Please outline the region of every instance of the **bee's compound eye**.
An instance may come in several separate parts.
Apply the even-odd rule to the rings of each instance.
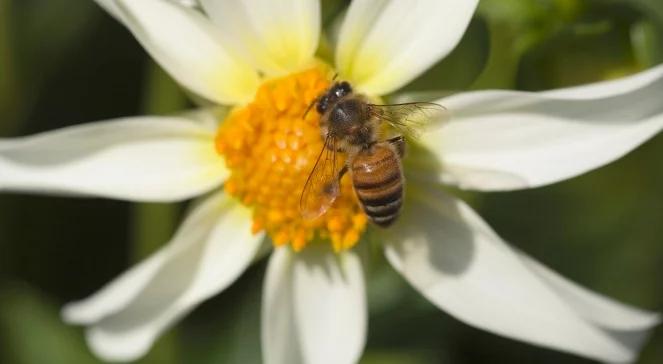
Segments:
[[[348,82],[344,81],[339,83],[335,86],[334,92],[335,96],[339,98],[344,96],[352,92],[352,88]]]
[[[326,94],[325,96],[321,97],[317,103],[316,108],[317,112],[321,114],[322,114],[326,111],[328,106],[329,98]]]

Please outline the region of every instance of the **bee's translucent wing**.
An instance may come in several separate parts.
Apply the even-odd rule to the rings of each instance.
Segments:
[[[400,134],[411,137],[417,137],[428,125],[445,121],[449,119],[449,111],[443,106],[435,103],[421,102],[410,102],[412,103],[392,104],[381,105],[373,104],[369,104],[368,109],[369,115],[389,124],[393,128]]]
[[[306,219],[314,219],[324,214],[329,208],[340,194],[340,188],[339,173],[341,161],[337,152],[337,139],[329,135],[325,141],[325,145],[322,150],[311,173],[310,174],[304,187],[300,199],[300,211],[302,216]]]

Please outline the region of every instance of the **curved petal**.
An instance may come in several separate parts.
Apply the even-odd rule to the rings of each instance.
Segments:
[[[384,0],[379,1],[355,0],[351,4],[340,31],[336,55],[336,64],[342,78],[352,81],[363,92],[373,95],[381,95],[389,93],[405,85],[448,54],[457,45],[465,31],[477,5],[478,0],[432,0],[410,1]]]
[[[360,260],[355,252],[350,251],[337,255],[327,246],[316,246],[312,245],[295,255],[288,246],[276,249],[269,263],[264,289],[262,320],[262,343],[265,362],[278,364],[315,363],[349,364],[357,362],[363,350],[365,340],[367,319],[364,278]]]
[[[119,0],[104,6],[118,17],[156,61],[180,84],[195,93],[212,101],[223,104],[235,104],[251,100],[259,84],[258,74],[251,67],[243,63],[222,44],[218,29],[198,11],[171,1],[155,0],[134,1],[130,0]]]
[[[396,270],[429,300],[437,306],[465,323],[501,335],[531,343],[603,361],[616,363],[633,361],[650,328],[659,322],[658,315],[628,307],[580,287],[560,277],[538,263],[511,248],[500,239],[473,210],[460,201],[429,188],[427,193],[416,190],[403,218],[388,234],[384,234],[386,256]]]
[[[231,44],[250,62],[257,68],[269,75],[278,75],[296,70],[310,63],[316,50],[320,35],[320,4],[318,0],[299,0],[283,1],[261,0],[202,0],[202,5],[211,18],[219,28],[226,44]]]
[[[251,263],[262,241],[262,235],[252,235],[250,212],[229,197],[219,193],[204,201],[192,211],[169,243],[149,258],[131,269],[97,293],[82,301],[69,304],[63,310],[63,317],[67,322],[90,325],[87,334],[89,344],[96,354],[107,360],[133,360],[145,354],[157,337],[177,320],[201,302],[223,290],[236,280]]]
[[[621,157],[661,131],[663,127],[663,106],[660,96],[663,91],[663,65],[650,70],[624,79],[579,87],[540,93],[509,91],[487,91],[458,94],[438,101],[449,109],[453,116],[451,121],[422,136],[422,143],[441,160],[441,177],[444,182],[456,184],[464,188],[482,190],[507,190],[538,187],[573,177],[604,165]]]
[[[5,190],[51,193],[89,195],[138,201],[174,201],[194,197],[220,185],[227,175],[223,162],[214,149],[214,131],[199,123],[176,117],[136,117],[78,125],[30,136],[12,139],[0,139],[0,192]]]

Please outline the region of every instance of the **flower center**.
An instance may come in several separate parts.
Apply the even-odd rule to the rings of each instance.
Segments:
[[[244,204],[253,208],[253,232],[266,231],[277,246],[290,244],[296,252],[302,249],[313,240],[331,241],[334,250],[339,251],[350,248],[356,244],[365,229],[367,220],[356,199],[349,176],[344,176],[341,181],[341,194],[325,214],[314,220],[304,219],[301,215],[299,205],[301,194],[307,179],[323,147],[319,124],[320,115],[313,109],[303,117],[311,102],[330,86],[328,73],[320,67],[310,70],[267,81],[259,88],[253,101],[244,107],[233,110],[219,128],[216,138],[217,153],[223,155],[232,174],[224,186],[226,192],[238,198]]]

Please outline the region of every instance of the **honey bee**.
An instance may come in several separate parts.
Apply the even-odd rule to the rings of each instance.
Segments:
[[[404,174],[401,160],[405,152],[405,136],[414,136],[418,128],[430,119],[444,117],[446,109],[439,104],[421,102],[384,105],[373,104],[363,95],[356,93],[347,81],[336,82],[310,104],[309,109],[314,106],[320,115],[320,129],[324,144],[322,149],[304,187],[300,200],[300,210],[305,219],[314,219],[325,213],[340,194],[340,180],[346,172],[350,171],[354,191],[365,214],[371,222],[381,227],[387,227],[394,223],[400,214],[404,195]],[[346,157],[342,163],[338,153],[344,153]]]

